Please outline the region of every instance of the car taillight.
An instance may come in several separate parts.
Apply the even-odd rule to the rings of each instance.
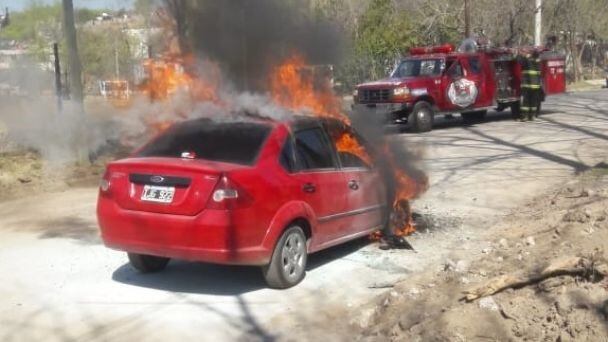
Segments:
[[[252,203],[252,199],[247,192],[230,179],[227,175],[223,175],[220,179],[213,192],[211,198],[208,202],[207,207],[210,209],[219,209],[221,210],[243,208],[248,206]]]
[[[110,178],[110,173],[107,169],[104,173],[100,182],[100,186],[99,187],[101,192],[105,194],[109,194],[110,192],[111,185]]]

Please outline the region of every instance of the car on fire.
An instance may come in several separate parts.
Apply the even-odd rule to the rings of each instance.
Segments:
[[[127,252],[131,266],[143,273],[163,270],[171,258],[221,264],[260,265],[267,284],[274,288],[288,288],[300,282],[306,274],[307,255],[369,234],[381,228],[386,220],[386,191],[378,171],[371,163],[350,152],[338,151],[335,142],[337,137],[347,133],[367,148],[365,141],[349,126],[337,120],[305,117],[295,117],[282,121],[260,119],[241,121],[215,121],[208,119],[189,120],[174,125],[127,158],[109,163],[100,184],[97,213],[102,239],[107,247]]]
[[[408,125],[418,132],[431,131],[436,115],[450,115],[459,113],[465,121],[474,122],[482,120],[489,109],[495,108],[498,112],[510,107],[514,117],[519,117],[521,89],[521,67],[512,48],[484,48],[471,41],[465,41],[457,51],[449,44],[437,46],[412,48],[409,55],[398,62],[388,78],[356,85],[353,95],[355,112],[378,116],[388,123]],[[565,56],[542,48],[529,48],[541,52],[541,75],[543,96],[565,92]]]

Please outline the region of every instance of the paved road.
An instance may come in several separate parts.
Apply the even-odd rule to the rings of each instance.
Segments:
[[[314,255],[304,282],[295,288],[283,291],[267,290],[257,269],[244,267],[227,267],[174,261],[162,274],[140,275],[127,266],[125,254],[104,248],[99,241],[94,215],[95,189],[85,188],[0,203],[0,341],[144,339],[150,341],[185,340],[237,340],[307,337],[314,340],[309,324],[328,329],[322,334],[325,339],[340,336],[341,330],[332,328],[334,320],[344,320],[349,309],[369,301],[384,289],[373,289],[406,277],[413,272],[440,266],[455,249],[479,253],[484,246],[474,236],[517,206],[549,187],[566,183],[572,175],[606,160],[608,148],[608,96],[604,90],[551,97],[545,105],[542,119],[530,124],[509,121],[509,113],[491,113],[487,122],[471,126],[463,126],[459,119],[439,123],[433,132],[421,135],[403,134],[393,136],[424,151],[425,164],[431,179],[431,188],[415,205],[415,211],[424,216],[430,227],[410,238],[417,251],[381,251],[361,240]]]

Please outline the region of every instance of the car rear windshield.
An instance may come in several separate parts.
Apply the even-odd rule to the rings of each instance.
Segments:
[[[170,128],[140,150],[138,157],[185,157],[249,165],[254,163],[264,142],[271,131],[271,126],[263,123],[239,122],[219,123],[201,119],[180,123]]]

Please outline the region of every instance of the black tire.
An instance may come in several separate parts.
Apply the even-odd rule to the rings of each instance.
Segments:
[[[431,105],[425,101],[420,101],[415,104],[409,117],[408,121],[410,125],[415,132],[427,132],[432,130],[434,118],[434,112]]]
[[[128,253],[128,257],[131,265],[137,270],[142,273],[152,273],[161,271],[166,268],[167,265],[170,260],[169,258],[147,255],[132,253]]]
[[[480,122],[484,120],[486,116],[487,112],[487,110],[481,110],[477,111],[469,112],[460,114],[465,122],[470,123]]]
[[[307,256],[306,237],[301,227],[297,225],[292,225],[283,233],[276,245],[271,258],[270,264],[262,268],[263,274],[266,282],[269,287],[279,289],[285,289],[296,285],[304,279],[307,260]]]
[[[511,114],[513,119],[516,120],[520,119],[521,117],[520,101],[511,104]]]

